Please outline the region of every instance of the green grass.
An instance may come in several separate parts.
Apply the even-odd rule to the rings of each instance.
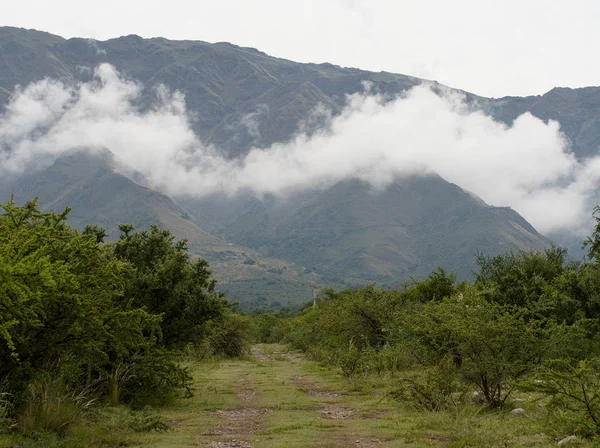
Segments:
[[[204,411],[235,409],[244,406],[268,409],[260,418],[258,428],[247,437],[255,447],[338,447],[374,445],[384,447],[410,446],[415,447],[521,447],[530,446],[545,447],[556,446],[556,439],[544,435],[545,410],[526,395],[516,396],[527,401],[514,404],[527,410],[526,416],[521,418],[511,415],[509,409],[501,411],[486,411],[476,406],[464,405],[448,412],[424,413],[401,405],[386,397],[389,382],[376,378],[348,381],[334,369],[323,367],[312,361],[291,362],[283,356],[285,349],[276,345],[260,345],[259,350],[271,359],[260,361],[253,359],[221,362],[219,368],[199,373],[198,395],[194,400],[180,405],[184,414],[197,407]],[[182,425],[176,428],[174,433],[148,436],[136,446],[187,446],[184,441],[193,439],[195,443],[209,443],[212,439],[209,433],[223,421],[210,416],[196,413],[197,425]],[[255,393],[253,402],[241,404],[235,394],[236,384],[243,375]],[[334,408],[354,411],[348,418],[338,419],[327,418],[323,411]],[[169,410],[162,410],[168,420],[177,416]]]
[[[545,447],[556,446],[557,437],[544,436],[545,409],[534,398],[524,394],[515,396],[521,400],[514,404],[527,410],[525,417],[515,417],[507,410],[491,412],[472,405],[461,405],[450,411],[433,413],[420,412],[387,398],[389,382],[377,378],[349,381],[341,376],[337,371],[306,360],[291,361],[284,356],[286,349],[277,345],[261,345],[257,348],[266,358],[262,360],[252,358],[205,363],[191,363],[196,390],[194,398],[178,401],[167,407],[149,411],[171,427],[172,431],[137,433],[123,424],[130,416],[131,412],[121,407],[101,409],[94,422],[75,426],[63,439],[42,435],[35,441],[0,435],[0,447],[18,445],[22,447],[54,447],[121,446],[158,448],[210,446],[210,441],[247,440],[255,448],[376,446],[381,447],[524,447],[528,446]],[[245,409],[260,410],[228,429],[228,416]],[[336,412],[342,412],[343,419],[330,418]],[[574,446],[594,446],[591,442]]]

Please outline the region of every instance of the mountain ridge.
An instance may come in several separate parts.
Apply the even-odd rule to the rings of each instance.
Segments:
[[[463,279],[475,268],[474,254],[480,249],[491,256],[507,249],[540,249],[550,243],[517,213],[506,207],[492,207],[455,185],[435,176],[420,179],[402,179],[376,197],[369,187],[351,182],[341,182],[328,189],[311,191],[294,196],[293,201],[283,206],[268,198],[262,201],[252,196],[227,197],[218,195],[200,200],[177,199],[200,230],[226,243],[247,248],[248,264],[238,263],[234,269],[248,268],[260,257],[290,263],[304,289],[295,300],[300,301],[317,275],[329,284],[348,285],[373,281],[392,287],[413,276],[422,276],[439,265],[458,272]],[[199,41],[172,41],[162,38],[146,39],[133,35],[102,41],[79,38],[65,39],[42,32],[0,27],[0,106],[5,105],[16,84],[25,84],[46,77],[61,79],[68,83],[90,81],[92,69],[101,62],[111,63],[126,77],[142,82],[149,90],[160,84],[185,93],[187,108],[195,117],[193,128],[204,143],[217,148],[227,157],[238,157],[252,148],[264,148],[274,143],[287,141],[297,133],[299,123],[309,118],[317,105],[322,104],[335,115],[344,107],[347,95],[364,91],[364,82],[369,83],[372,91],[392,98],[421,83],[420,78],[384,72],[372,72],[330,64],[299,63],[270,56],[258,50],[227,43],[212,44]],[[562,124],[578,158],[593,153],[600,140],[600,113],[595,106],[600,99],[600,88],[591,87],[584,95],[570,89],[553,89],[544,95],[527,97],[486,98],[462,91],[469,106],[483,111],[508,124],[521,113],[530,112],[545,121],[555,119]],[[74,212],[83,218],[95,218],[89,204],[82,203]],[[262,292],[255,294],[243,288],[239,300],[256,303]],[[273,279],[260,279],[245,283],[259,290]],[[119,200],[107,185],[102,187],[108,202]],[[212,262],[226,273],[229,265],[216,257]],[[255,127],[251,129],[243,123],[246,117],[255,117]],[[61,181],[55,180],[56,196],[61,195]],[[576,117],[571,114],[574,108],[582,109]],[[275,293],[269,300],[278,303]]]

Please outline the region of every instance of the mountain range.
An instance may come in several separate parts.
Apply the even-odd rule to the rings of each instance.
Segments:
[[[140,177],[118,172],[109,149],[99,152],[73,152],[57,158],[46,168],[11,179],[0,179],[0,203],[12,192],[21,203],[36,196],[44,209],[72,208],[70,220],[78,228],[91,222],[105,226],[115,238],[118,224],[131,221],[140,229],[156,222],[172,229],[177,236],[189,238],[192,252],[208,259],[224,291],[247,308],[274,308],[302,303],[310,298],[312,285],[352,286],[373,282],[392,288],[411,278],[421,278],[440,265],[466,279],[475,267],[475,252],[493,255],[516,249],[542,249],[551,242],[509,207],[492,207],[472,194],[434,174],[398,178],[381,192],[358,180],[342,181],[328,188],[294,193],[283,198],[267,195],[261,198],[245,193],[233,197],[218,194],[198,199],[171,197],[149,188]],[[383,72],[377,73],[325,64],[302,64],[269,56],[257,50],[224,43],[211,44],[197,41],[172,41],[162,38],[144,39],[133,35],[101,42],[82,38],[68,39],[38,31],[0,26],[0,107],[5,108],[15,88],[48,77],[71,83],[90,80],[93,68],[106,61],[125,75],[150,87],[161,85],[184,93],[187,108],[194,116],[193,129],[200,139],[233,160],[251,150],[290,140],[318,106],[339,115],[349,94],[363,91],[366,81],[372,90],[392,98],[423,82],[420,78]],[[526,111],[543,120],[558,120],[576,158],[583,159],[596,153],[600,142],[600,87],[578,89],[556,88],[541,96],[485,98],[464,91],[466,102],[507,124]]]

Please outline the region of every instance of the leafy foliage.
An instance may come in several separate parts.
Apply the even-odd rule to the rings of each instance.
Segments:
[[[211,320],[220,320],[229,306],[222,294],[215,292],[216,280],[212,279],[206,260],[191,261],[186,240],[176,241],[170,231],[161,229],[157,226],[151,226],[150,230],[132,233],[134,229],[132,225],[122,225],[120,229],[122,233],[113,250],[118,258],[130,263],[135,269],[130,271],[125,289],[127,296],[131,298],[133,307],[146,309],[150,314],[162,317],[161,323],[162,343],[166,346],[181,346],[189,342],[196,343],[206,337],[207,325]]]
[[[145,353],[153,347],[160,336],[160,316],[151,315],[143,309],[134,307],[125,297],[126,276],[131,270],[130,266],[116,257],[111,247],[100,247],[95,238],[77,233],[66,225],[67,209],[63,214],[43,213],[36,209],[35,202],[20,207],[11,202],[3,206],[5,213],[0,216],[0,309],[0,333],[3,343],[0,347],[0,375],[22,388],[23,380],[59,360],[64,360],[74,367],[73,376],[76,381],[88,381],[98,377],[112,364],[126,359],[134,353]]]
[[[553,424],[571,433],[575,433],[586,436],[595,436],[600,435],[600,358],[594,358],[589,360],[582,360],[577,363],[573,363],[566,360],[554,360],[543,367],[537,375],[537,379],[529,384],[529,388],[550,396],[551,400],[549,404],[553,419]]]
[[[518,306],[529,306],[539,301],[543,295],[546,287],[563,274],[566,269],[565,263],[566,259],[566,250],[554,246],[542,252],[531,252],[519,251],[493,257],[477,256],[477,260],[480,269],[476,276],[476,282],[481,285],[486,292],[486,296],[490,301],[502,304]]]
[[[393,397],[402,402],[407,402],[419,410],[436,412],[455,407],[461,402],[466,388],[461,384],[454,368],[451,364],[442,364],[427,368],[414,377],[407,376],[400,378],[392,393]]]
[[[439,268],[422,281],[413,281],[398,290],[378,290],[372,286],[359,290],[327,291],[314,307],[309,304],[299,313],[274,326],[285,333],[284,340],[318,360],[338,366],[345,377],[389,376],[392,397],[425,411],[438,411],[455,407],[464,402],[468,391],[489,407],[503,408],[514,391],[527,386],[550,398],[551,424],[564,431],[591,437],[598,435],[598,355],[600,347],[600,265],[596,251],[600,228],[599,224],[588,241],[590,263],[568,261],[565,250],[552,246],[541,252],[516,251],[493,257],[478,256],[479,271],[475,273],[475,282],[457,284],[454,276]],[[600,209],[595,209],[595,218],[600,224]]]
[[[502,406],[509,396],[517,380],[534,370],[535,366],[539,365],[561,332],[559,327],[544,321],[529,319],[529,312],[525,309],[487,302],[475,288],[471,287],[464,292],[437,303],[428,303],[419,314],[415,315],[408,324],[423,351],[422,356],[425,364],[438,365],[452,362],[456,367],[457,373],[468,383],[475,385],[481,392],[489,404],[495,407]]]
[[[440,300],[453,295],[458,291],[456,284],[456,275],[452,273],[448,273],[441,267],[430,274],[427,278],[421,281],[413,281],[413,287],[410,291],[413,300],[420,300],[421,302],[425,302],[433,300]]]
[[[147,404],[162,405],[175,398],[192,396],[190,371],[177,363],[173,352],[167,349],[183,343],[200,344],[218,333],[220,343],[230,356],[239,355],[245,345],[249,326],[245,320],[230,313],[230,304],[214,290],[215,282],[205,260],[191,261],[185,241],[175,241],[169,231],[153,227],[148,231],[133,233],[133,226],[122,226],[123,237],[116,243],[103,243],[107,233],[99,226],[88,226],[80,233],[67,225],[68,209],[59,214],[39,211],[34,200],[20,207],[12,201],[2,206],[4,213],[0,215],[0,379],[3,388],[0,404],[1,427],[5,428],[15,420],[19,430],[30,434],[46,431],[62,434],[76,421],[82,419],[93,403],[106,402],[113,407],[128,402],[133,408],[142,408]],[[153,421],[142,418],[138,426],[161,430],[165,428]]]
[[[214,355],[223,355],[230,358],[240,357],[249,351],[249,342],[253,336],[253,329],[251,320],[245,316],[229,313],[223,320],[213,325],[208,341],[210,352]]]

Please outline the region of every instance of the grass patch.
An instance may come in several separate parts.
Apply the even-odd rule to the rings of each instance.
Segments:
[[[335,369],[326,368],[315,362],[303,360],[292,362],[284,356],[286,349],[277,345],[262,345],[257,348],[271,359],[259,361],[254,358],[205,363],[190,362],[196,394],[192,399],[178,400],[168,407],[146,410],[148,422],[154,416],[170,427],[169,431],[136,432],[131,425],[124,427],[123,423],[132,418],[131,411],[121,407],[99,409],[95,417],[85,424],[73,425],[63,438],[42,435],[36,440],[19,439],[8,435],[0,436],[0,447],[87,447],[91,446],[106,447],[123,446],[156,448],[195,447],[230,438],[223,429],[228,417],[246,409],[252,410],[255,424],[234,430],[247,432],[234,438],[249,440],[254,448],[346,447],[350,446],[409,447],[554,447],[558,439],[544,434],[545,409],[538,405],[537,396],[525,393],[516,393],[514,406],[526,409],[525,417],[512,416],[509,409],[490,411],[478,406],[465,404],[440,412],[420,412],[388,398],[389,385],[377,377],[363,377],[351,383]],[[317,389],[326,395],[308,393]],[[591,443],[582,443],[576,446],[595,446]]]

